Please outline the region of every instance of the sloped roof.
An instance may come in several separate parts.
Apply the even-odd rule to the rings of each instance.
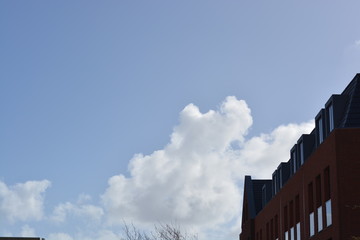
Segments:
[[[245,181],[244,186],[245,184],[244,190],[244,194],[247,198],[249,213],[249,217],[252,219],[261,211],[262,207],[262,189],[265,184],[271,184],[271,180],[253,180],[252,181],[251,176],[245,176]]]
[[[359,127],[360,125],[360,75],[358,72],[346,88],[341,95],[343,95],[348,96],[346,106],[344,112],[343,117],[339,125],[340,128],[344,128]]]

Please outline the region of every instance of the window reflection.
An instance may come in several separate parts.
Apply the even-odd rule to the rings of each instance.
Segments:
[[[323,227],[323,222],[322,211],[322,207],[320,207],[322,206],[318,207],[317,211],[318,217],[318,230],[319,232],[322,231]]]
[[[311,212],[309,216],[310,220],[310,237],[314,235],[315,233],[314,218],[314,212],[312,212],[312,214]]]
[[[326,211],[326,222],[327,226],[330,226],[332,223],[332,214],[331,203],[331,199],[327,200],[329,201],[326,201],[325,205]]]

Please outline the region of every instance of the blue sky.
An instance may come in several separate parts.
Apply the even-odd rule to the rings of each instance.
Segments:
[[[39,235],[50,240],[89,239],[116,239],[121,229],[123,218],[145,227],[156,221],[177,221],[209,239],[232,239],[239,233],[239,221],[243,178],[245,173],[268,178],[279,161],[286,161],[288,152],[301,133],[311,130],[312,120],[332,93],[340,93],[360,68],[360,33],[358,17],[359,1],[334,2],[314,1],[291,2],[287,1],[118,1],[14,1],[2,0],[0,7],[0,235]]]

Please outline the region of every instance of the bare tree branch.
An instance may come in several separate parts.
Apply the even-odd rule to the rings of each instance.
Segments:
[[[128,225],[125,221],[124,223],[124,228],[123,226],[124,236],[124,240],[198,240],[198,238],[196,234],[190,234],[186,231],[183,230],[179,225],[171,224],[166,224],[160,223],[155,225],[154,227],[154,231],[149,234],[145,232],[140,230],[136,227],[135,228],[134,224]]]

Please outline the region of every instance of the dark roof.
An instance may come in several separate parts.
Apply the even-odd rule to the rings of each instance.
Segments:
[[[248,205],[250,218],[254,219],[256,215],[261,211],[262,207],[262,189],[265,184],[271,184],[271,180],[253,180],[252,181],[251,176],[245,176],[245,187],[244,191],[247,193],[243,195],[248,197]]]
[[[339,125],[339,128],[344,128],[359,127],[360,125],[360,74],[358,73],[349,84],[345,89],[341,95],[343,95],[348,96],[345,107],[343,117]]]

